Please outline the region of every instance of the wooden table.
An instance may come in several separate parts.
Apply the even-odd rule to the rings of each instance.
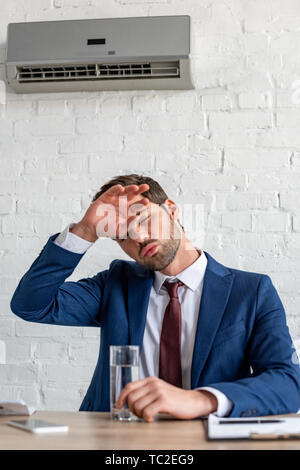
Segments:
[[[256,442],[240,440],[230,441],[207,441],[205,428],[203,420],[191,420],[187,421],[177,420],[167,415],[159,415],[153,423],[140,422],[120,422],[111,420],[109,413],[95,412],[66,412],[38,411],[29,419],[40,419],[59,424],[69,425],[69,433],[59,435],[37,435],[17,429],[6,424],[11,419],[24,419],[24,417],[0,417],[0,449],[12,450],[16,449],[21,450],[123,450],[141,449],[148,450],[198,450],[237,450],[272,449],[300,450],[300,440]]]

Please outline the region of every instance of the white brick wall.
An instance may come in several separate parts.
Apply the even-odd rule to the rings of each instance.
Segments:
[[[219,2],[204,0],[24,0],[2,0],[0,20],[0,80],[4,79],[6,29],[8,22],[39,21],[69,19],[180,14],[190,14],[192,21],[192,69],[196,89],[191,91],[144,91],[18,95],[8,89],[5,97],[1,84],[0,111],[0,149],[1,161],[0,186],[0,340],[6,344],[6,364],[0,364],[0,399],[24,399],[42,409],[78,409],[93,372],[99,350],[99,332],[92,328],[73,328],[27,323],[13,316],[9,308],[9,301],[20,277],[28,268],[51,234],[59,231],[70,221],[79,219],[101,184],[114,175],[126,172],[139,172],[155,177],[178,204],[204,204],[205,236],[203,247],[220,261],[237,268],[267,273],[272,277],[286,308],[288,321],[294,341],[300,339],[300,262],[300,143],[299,0],[285,0],[283,9],[281,0],[226,0]],[[92,275],[108,266],[111,259],[126,256],[109,240],[101,240],[88,252],[72,276],[73,280]]]

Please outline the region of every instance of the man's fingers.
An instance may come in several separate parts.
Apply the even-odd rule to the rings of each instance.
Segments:
[[[153,388],[152,384],[148,382],[142,386],[136,389],[128,394],[127,399],[128,406],[134,405],[138,400],[147,395],[150,393],[153,393]]]
[[[128,185],[124,187],[125,191],[126,194],[133,193],[137,193],[139,189],[139,186],[137,185]]]
[[[170,384],[168,384],[155,377],[147,377],[147,378],[134,382],[129,383],[122,391],[116,404],[117,408],[120,408],[125,405],[126,401],[128,402],[128,406],[131,411],[148,422],[153,422],[155,415],[160,412],[169,412],[170,409],[165,398],[166,396],[166,387],[169,388]],[[176,387],[171,386],[172,388]]]
[[[147,184],[135,185],[130,185],[124,186],[120,184],[117,184],[112,186],[106,191],[98,197],[96,201],[100,203],[107,197],[109,198],[119,196],[126,196],[128,202],[129,201],[130,201],[139,194],[145,192],[149,189],[149,185]]]
[[[117,408],[118,407],[123,407],[126,402],[127,398],[129,394],[130,393],[149,383],[153,382],[154,378],[152,377],[148,377],[144,379],[143,379],[133,382],[128,383],[122,390],[120,394],[116,403]]]
[[[163,403],[161,399],[156,399],[151,403],[143,409],[142,416],[145,421],[149,422],[153,422],[154,420],[155,415],[159,413],[160,412],[167,412],[166,408],[163,405]]]
[[[138,388],[142,387],[145,384],[141,384],[142,381],[139,381],[135,382],[131,382],[131,383],[126,385],[121,392],[116,403],[116,407],[119,408],[119,407],[122,408],[125,404],[127,400],[129,394]]]
[[[149,191],[149,185],[147,184],[142,184],[140,185],[139,186],[138,193],[142,193],[147,191],[148,189]]]
[[[157,394],[156,394],[152,392],[145,394],[138,399],[131,399],[129,400],[128,405],[131,411],[135,414],[140,417],[144,417],[143,416],[144,409],[157,400]]]
[[[104,194],[108,196],[116,196],[116,195],[124,193],[124,191],[125,187],[119,184],[118,184],[109,188]]]
[[[129,201],[128,206],[129,215],[131,213],[141,212],[143,210],[149,209],[148,208],[150,202],[148,198],[144,197],[136,201]],[[139,215],[138,213],[137,215]]]
[[[128,201],[130,201],[136,197],[136,196],[145,192],[149,189],[149,185],[145,184],[141,184],[143,185],[130,185],[125,187],[125,192],[127,196]]]

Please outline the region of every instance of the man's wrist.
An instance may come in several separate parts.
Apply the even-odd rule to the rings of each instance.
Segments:
[[[210,414],[216,412],[218,408],[218,401],[216,397],[213,393],[210,392],[205,390],[197,390],[197,391],[201,396],[201,410],[198,416],[202,416]]]
[[[94,243],[97,239],[96,233],[92,233],[94,232],[87,226],[81,223],[78,223],[69,228],[70,232],[87,241]]]

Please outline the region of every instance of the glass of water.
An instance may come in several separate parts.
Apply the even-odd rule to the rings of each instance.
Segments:
[[[126,402],[122,409],[117,409],[115,405],[122,390],[128,383],[139,380],[139,346],[126,345],[124,346],[110,346],[110,395],[111,415],[112,419],[124,421],[131,421],[136,420],[139,418],[131,412]]]

